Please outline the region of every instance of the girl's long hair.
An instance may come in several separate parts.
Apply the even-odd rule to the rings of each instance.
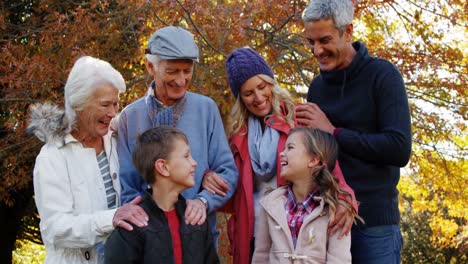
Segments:
[[[331,173],[335,167],[338,156],[338,144],[332,135],[317,129],[302,127],[298,127],[291,130],[289,134],[300,133],[305,147],[308,152],[315,157],[318,157],[320,161],[319,165],[314,167],[312,170],[311,180],[314,181],[317,188],[320,194],[329,208],[331,223],[334,219],[338,204],[341,205],[349,212],[347,213],[351,215],[356,219],[362,220],[358,215],[355,209],[347,202],[339,198],[339,195],[345,195],[349,196],[351,201],[351,195],[347,192],[339,188],[337,179]]]

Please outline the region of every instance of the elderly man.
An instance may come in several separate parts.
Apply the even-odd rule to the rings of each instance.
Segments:
[[[399,263],[402,240],[399,225],[398,193],[397,186],[400,176],[400,168],[406,165],[409,160],[411,149],[411,128],[408,101],[403,80],[396,67],[388,61],[370,56],[365,45],[360,42],[352,42],[353,27],[352,22],[354,10],[351,0],[312,0],[303,14],[304,32],[314,56],[316,57],[320,70],[320,75],[315,78],[310,85],[307,97],[307,103],[297,107],[297,119],[300,124],[320,129],[334,135],[340,147],[339,160],[345,179],[355,192],[357,200],[360,202],[359,213],[366,223],[353,227],[351,248],[353,263]]]
[[[238,174],[225,134],[218,108],[214,101],[208,97],[193,93],[187,91],[193,76],[194,62],[198,61],[199,51],[192,34],[180,27],[168,26],[155,31],[149,40],[146,52],[146,68],[153,80],[148,89],[146,95],[126,107],[121,113],[118,124],[118,150],[122,188],[121,200],[124,204],[144,193],[148,186],[136,170],[132,162],[132,154],[138,135],[150,128],[162,125],[175,126],[185,133],[189,141],[192,154],[198,165],[195,171],[195,186],[181,193],[187,200],[185,217],[188,224],[202,224],[208,214],[215,240],[218,233],[215,228],[215,211],[229,200],[234,192],[237,184]],[[222,197],[201,189],[202,178],[205,173],[217,173],[229,187],[226,196]]]

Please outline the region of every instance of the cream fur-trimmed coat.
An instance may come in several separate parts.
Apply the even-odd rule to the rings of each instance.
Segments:
[[[351,255],[350,251],[351,241],[350,235],[342,238],[338,239],[339,232],[330,237],[327,234],[329,218],[328,209],[321,197],[314,198],[321,203],[305,219],[299,232],[296,247],[294,249],[291,233],[287,221],[285,206],[287,199],[285,195],[288,187],[284,186],[275,190],[263,197],[260,203],[262,208],[260,214],[258,227],[255,238],[255,250],[252,263],[264,264],[295,263],[335,263],[340,264],[347,263],[351,263]]]
[[[35,201],[40,217],[40,229],[42,238],[46,248],[46,254],[45,263],[99,263],[95,245],[103,242],[114,229],[112,222],[113,217],[117,209],[108,209],[105,188],[94,149],[86,148],[70,134],[71,126],[65,119],[63,110],[50,104],[32,106],[28,131],[35,134],[38,138],[46,142],[36,159],[34,170],[34,183]],[[111,132],[104,137],[104,149],[108,158],[113,186],[119,196],[120,193],[120,182],[118,176],[118,163],[116,139]]]

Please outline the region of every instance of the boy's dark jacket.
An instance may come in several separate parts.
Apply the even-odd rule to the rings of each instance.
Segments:
[[[390,225],[399,223],[398,196],[397,186],[400,176],[400,168],[406,165],[409,160],[411,149],[411,128],[408,101],[403,80],[397,68],[391,63],[385,60],[369,56],[368,51],[363,43],[357,42],[353,44],[356,54],[350,65],[344,69],[324,72],[314,79],[309,88],[307,101],[316,103],[337,129],[334,134],[340,146],[339,161],[343,174],[348,184],[355,192],[356,198],[360,204],[359,213],[363,218],[367,226]]]
[[[105,263],[112,264],[148,263],[155,264],[169,264],[174,263],[172,240],[168,222],[164,213],[156,204],[149,193],[146,193],[140,205],[149,216],[148,226],[141,228],[133,225],[133,231],[128,231],[122,228],[116,228],[106,242],[105,257]],[[208,221],[201,225],[189,225],[185,224],[184,214],[186,206],[186,201],[181,195],[175,205],[175,207],[180,220],[180,235],[182,246],[183,263],[187,264],[191,263],[195,264],[202,263],[219,263],[218,257],[214,247],[212,235],[209,226]]]

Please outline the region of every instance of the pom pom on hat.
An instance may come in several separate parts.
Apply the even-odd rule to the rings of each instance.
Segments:
[[[229,85],[232,92],[236,98],[238,97],[242,84],[250,78],[259,74],[264,74],[272,78],[274,78],[273,72],[262,56],[261,56],[251,48],[238,48],[231,53],[228,57],[226,63],[226,68]]]

